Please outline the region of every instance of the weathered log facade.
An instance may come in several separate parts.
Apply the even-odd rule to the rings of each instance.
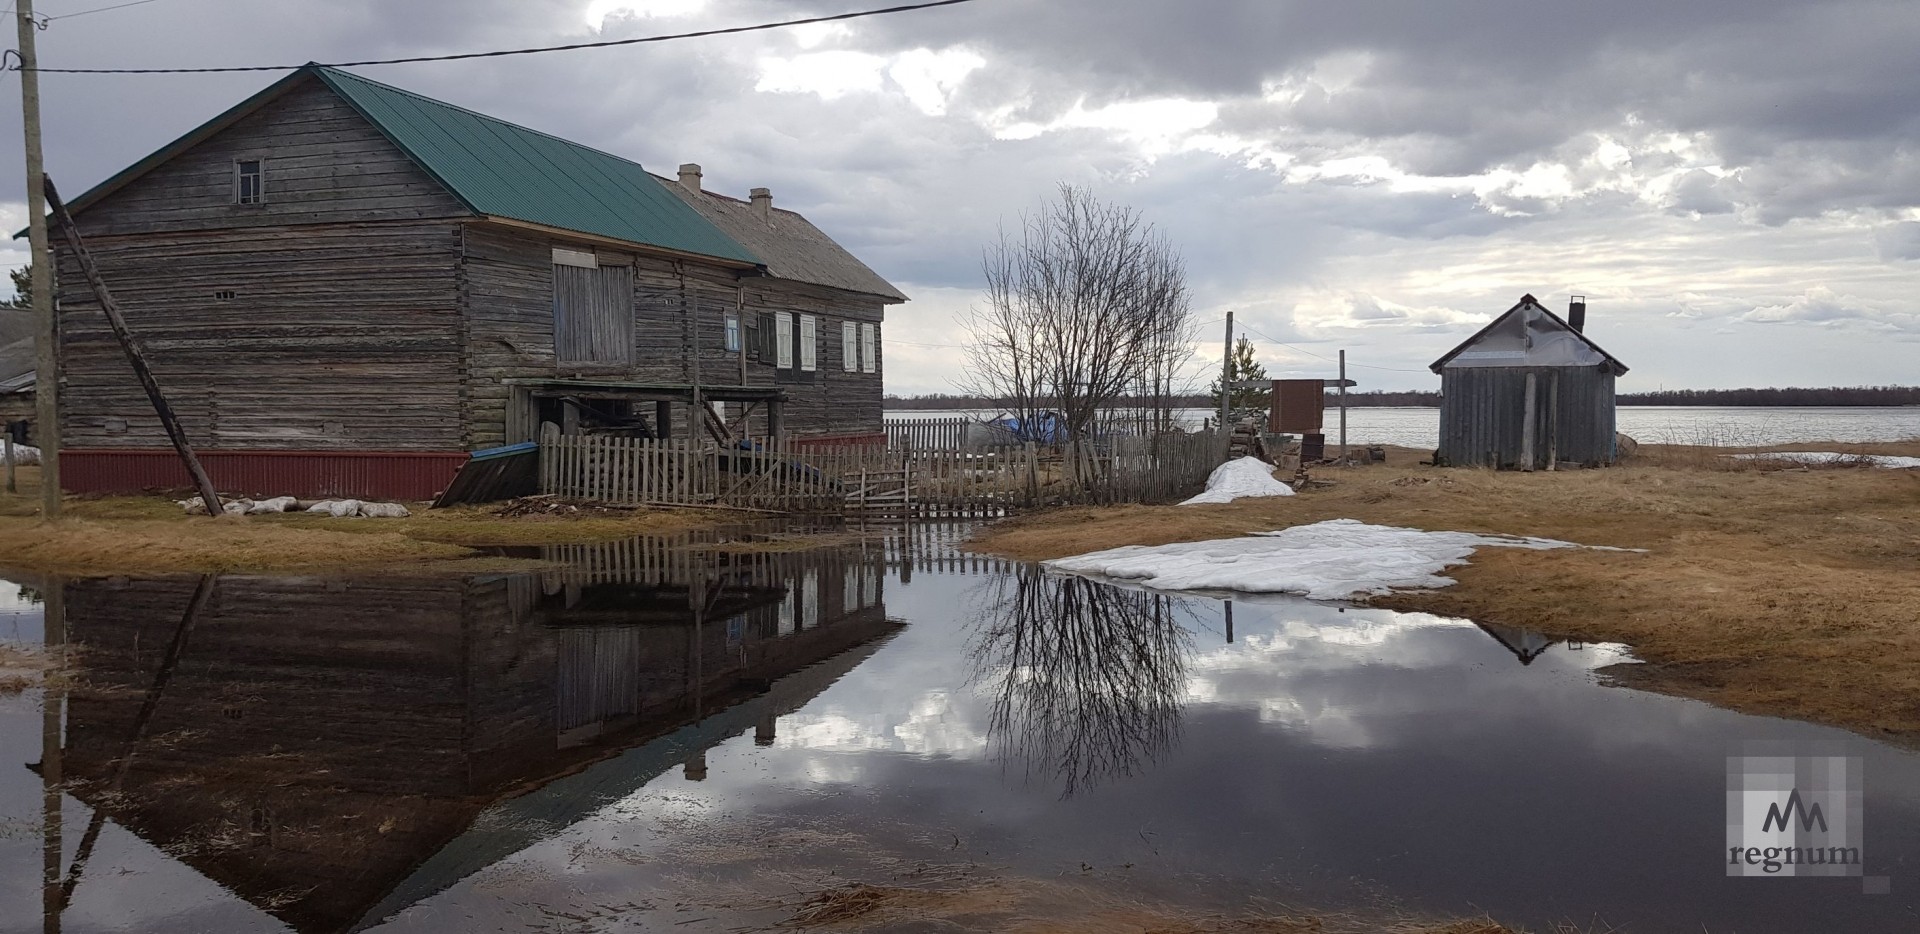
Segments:
[[[333,70],[309,65],[72,202],[76,220],[193,443],[205,453],[216,482],[234,493],[429,497],[449,479],[467,451],[536,438],[542,421],[581,431],[600,418],[644,432],[680,436],[699,430],[694,401],[719,402],[736,433],[871,437],[881,431],[878,336],[885,304],[905,300],[882,281],[876,295],[783,277],[636,164]],[[175,485],[166,438],[68,249],[58,249],[68,487],[79,492]],[[749,343],[761,315],[813,316],[813,369],[778,365]],[[561,276],[599,281],[602,326],[557,348]],[[867,357],[841,349],[848,322],[873,332]],[[600,347],[588,363],[562,357],[612,333],[631,348]],[[256,490],[229,485],[265,474],[287,482]]]

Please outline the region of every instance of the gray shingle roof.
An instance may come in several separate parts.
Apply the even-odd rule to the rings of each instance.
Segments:
[[[695,208],[707,220],[762,260],[773,277],[872,295],[897,304],[909,298],[797,212],[776,208],[771,210],[771,223],[764,221],[750,203],[709,191],[695,193],[675,181],[662,178],[662,184]]]

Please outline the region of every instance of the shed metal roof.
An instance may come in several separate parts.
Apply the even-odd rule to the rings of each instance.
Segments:
[[[1448,367],[1605,366],[1616,376],[1626,374],[1628,367],[1527,293],[1518,303],[1430,365],[1432,372],[1439,374]]]
[[[309,79],[319,80],[356,110],[474,213],[753,266],[765,265],[758,256],[705,219],[636,162],[331,67],[309,63],[69,202],[76,214],[154,168],[254,112]]]

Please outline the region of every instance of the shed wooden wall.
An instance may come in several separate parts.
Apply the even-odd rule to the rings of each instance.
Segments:
[[[667,384],[691,384],[697,345],[701,383],[709,385],[742,385],[742,355],[725,350],[725,315],[738,309],[744,317],[780,310],[819,316],[818,372],[804,375],[751,361],[745,362],[745,385],[783,387],[790,395],[784,427],[792,433],[820,435],[880,431],[883,358],[873,373],[844,373],[841,366],[840,321],[852,320],[879,325],[884,306],[877,299],[794,283],[756,279],[738,280],[734,271],[720,266],[598,248],[602,260],[633,263],[636,323],[634,363],[623,367],[560,366],[554,354],[552,247],[595,248],[497,224],[473,223],[466,226],[459,289],[468,312],[464,436],[467,447],[478,448],[533,438],[507,435],[507,410],[514,393],[507,380],[560,378]],[[763,413],[754,423],[755,432],[766,430]],[[676,437],[685,434],[687,425],[675,424]],[[683,313],[682,307],[697,307],[697,315]]]
[[[1551,448],[1560,461],[1595,466],[1615,461],[1616,379],[1604,366],[1580,367],[1450,367],[1443,369],[1439,456],[1443,463],[1454,466],[1486,466],[1501,469],[1524,467],[1525,387],[1529,373],[1535,378],[1535,438],[1532,468],[1546,468]]]

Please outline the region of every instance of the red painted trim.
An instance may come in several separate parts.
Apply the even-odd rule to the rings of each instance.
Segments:
[[[219,450],[196,452],[218,490],[223,494],[256,495],[333,496],[415,501],[432,499],[445,488],[468,458],[466,452]],[[71,493],[134,493],[152,490],[186,490],[192,484],[173,449],[68,449],[61,451],[62,487]]]

